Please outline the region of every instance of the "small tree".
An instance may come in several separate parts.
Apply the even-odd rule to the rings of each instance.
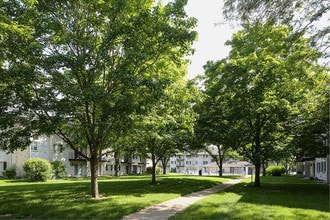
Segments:
[[[58,178],[65,174],[66,169],[65,164],[61,161],[56,160],[56,161],[51,162],[52,170],[55,176],[55,178]]]
[[[46,181],[46,180],[51,178],[52,172],[52,168],[50,163],[46,160],[39,158],[33,158],[24,162],[23,169],[25,173],[25,177],[32,181]]]

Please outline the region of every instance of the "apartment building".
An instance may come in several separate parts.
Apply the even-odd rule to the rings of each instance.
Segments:
[[[0,151],[0,177],[3,171],[4,170],[9,167],[15,167],[18,176],[23,176],[23,165],[25,161],[31,158],[41,158],[51,162],[58,160],[63,162],[66,167],[66,176],[79,177],[83,177],[90,176],[90,165],[88,161],[71,149],[64,146],[61,140],[56,136],[41,136],[40,138],[34,139],[29,147],[23,151],[19,150],[12,153],[7,153],[4,151]],[[135,154],[127,155],[119,159],[119,171],[121,175],[130,174],[135,174],[144,173],[146,170],[146,160],[139,155]],[[98,173],[100,176],[111,175],[115,175],[115,160],[112,154],[105,154],[99,162]],[[83,148],[77,149],[85,154],[87,153],[87,149]]]

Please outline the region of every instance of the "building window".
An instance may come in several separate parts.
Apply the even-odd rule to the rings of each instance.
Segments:
[[[189,164],[191,164],[191,161],[186,161],[187,166]]]
[[[208,163],[208,161],[203,161],[203,165],[207,165]]]
[[[322,165],[321,172],[325,173],[326,171],[326,162],[325,161],[321,163]]]
[[[0,162],[0,171],[2,171],[6,170],[7,166],[7,162],[3,161],[5,162]]]
[[[34,151],[38,151],[38,148],[37,143],[33,143],[31,147],[31,150]]]

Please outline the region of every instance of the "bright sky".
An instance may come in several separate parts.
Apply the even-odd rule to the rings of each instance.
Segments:
[[[185,8],[186,12],[189,16],[194,17],[198,20],[198,26],[196,30],[198,33],[198,39],[193,46],[195,50],[194,56],[190,57],[191,63],[188,69],[188,78],[191,79],[196,76],[204,73],[203,65],[205,65],[207,61],[212,60],[218,60],[226,57],[230,51],[230,47],[224,45],[226,41],[231,39],[232,34],[237,31],[232,28],[228,25],[215,25],[224,20],[222,19],[222,0],[188,0],[188,4]]]

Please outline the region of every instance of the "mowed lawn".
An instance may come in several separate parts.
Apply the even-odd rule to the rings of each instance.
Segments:
[[[151,176],[128,176],[117,178],[111,177],[99,179],[99,189],[102,199],[94,199],[90,197],[90,183],[89,179],[75,178],[64,180],[54,180],[35,183],[22,180],[0,180],[0,219],[22,219],[20,218],[29,219],[118,219],[128,214],[133,213],[147,206],[177,197],[210,187],[214,185],[223,183],[237,177],[229,177],[221,178],[217,177],[195,176],[171,175],[163,175],[157,177],[158,184],[151,186]]]
[[[298,177],[261,177],[262,188],[254,188],[250,179],[246,179],[242,182],[230,188],[212,195],[194,204],[183,212],[170,219],[247,219],[262,220],[269,219],[284,220],[295,219],[299,220],[304,219],[308,220],[315,219],[319,220],[330,219],[329,192],[329,185],[319,183],[315,181],[296,178]]]

